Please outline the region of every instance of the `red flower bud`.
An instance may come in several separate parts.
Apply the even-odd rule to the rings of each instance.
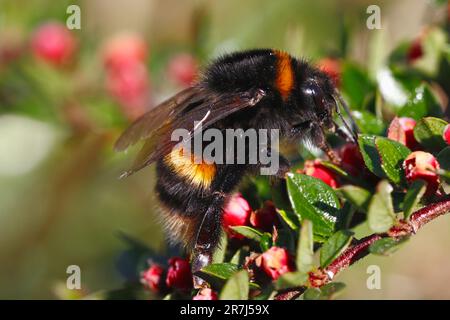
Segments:
[[[305,161],[304,167],[303,171],[299,172],[317,178],[321,180],[333,188],[339,187],[339,183],[338,183],[336,174],[331,170],[326,167],[322,164],[319,159],[313,160],[315,161],[309,160]]]
[[[445,126],[443,133],[443,137],[446,142],[446,143],[450,145],[450,124],[449,124]]]
[[[216,292],[209,288],[202,288],[193,298],[193,300],[218,300],[218,297]]]
[[[317,64],[318,68],[329,76],[333,81],[336,87],[339,87],[341,82],[341,75],[342,71],[341,64],[340,60],[339,60],[335,58],[325,58],[320,60]]]
[[[408,182],[411,183],[416,180],[420,179],[425,181],[427,184],[426,195],[430,196],[436,192],[439,186],[439,177],[436,171],[440,168],[439,164],[433,155],[429,153],[421,151],[415,151],[410,154],[403,162],[403,167],[405,171],[405,175]]]
[[[175,83],[181,86],[187,86],[191,85],[194,81],[197,75],[197,63],[195,59],[189,54],[180,54],[171,58],[169,62],[168,69],[168,75],[171,80]]]
[[[63,24],[56,22],[50,22],[40,26],[34,33],[31,40],[31,46],[34,56],[39,59],[56,66],[63,65],[69,62],[73,57],[77,45],[77,41],[73,35]]]
[[[396,116],[392,121],[389,127],[388,132],[388,138],[399,142],[403,144],[412,150],[416,150],[419,145],[414,136],[414,128],[416,124],[415,120],[411,118],[405,117],[397,118]]]
[[[341,165],[344,170],[353,176],[360,176],[365,170],[365,164],[361,153],[357,144],[351,143],[346,143],[339,151],[341,159]]]
[[[283,274],[294,270],[292,261],[287,250],[284,248],[276,247],[272,247],[262,254],[261,257],[260,265],[262,269],[272,280],[276,280]]]
[[[155,264],[141,274],[141,283],[142,283],[153,291],[157,293],[160,292],[164,285],[163,277],[164,269],[160,266],[156,264]]]
[[[248,202],[243,198],[241,194],[237,193],[230,197],[225,206],[223,214],[223,225],[224,229],[231,238],[243,239],[244,237],[241,235],[237,234],[230,229],[230,227],[235,226],[245,226],[249,224],[250,216],[252,211],[250,206]]]
[[[251,213],[250,220],[251,225],[259,229],[266,231],[271,231],[273,227],[277,221],[277,214],[276,209],[272,201],[265,201],[263,207]]]
[[[167,273],[166,282],[167,287],[171,288],[175,288],[181,290],[186,291],[191,289],[193,284],[191,270],[189,262],[185,259],[183,259],[178,257],[174,257],[169,260],[169,268]]]
[[[147,47],[145,42],[139,35],[131,34],[119,34],[108,40],[103,47],[103,59],[105,67],[110,71],[115,70],[120,70],[128,68],[131,65],[145,63],[147,56]]]

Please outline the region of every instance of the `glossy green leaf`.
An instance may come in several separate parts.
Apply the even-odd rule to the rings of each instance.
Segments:
[[[368,214],[368,219],[367,219],[369,227],[373,232],[380,233],[386,232],[395,224],[396,217],[393,209],[391,193],[393,189],[391,185],[386,181],[384,180],[379,183],[377,187],[377,191],[373,197],[369,205]]]
[[[231,276],[225,284],[220,294],[220,300],[248,300],[249,288],[249,276],[247,270],[241,270]]]
[[[398,185],[403,182],[404,176],[402,165],[403,161],[411,152],[407,147],[400,143],[383,137],[375,137],[375,145],[378,152],[380,161],[380,165],[384,173],[384,176],[394,183]]]
[[[272,247],[272,235],[269,233],[265,232],[261,237],[259,241],[260,243],[260,247],[263,252],[266,251]]]
[[[418,121],[414,129],[414,136],[417,141],[423,146],[428,149],[432,151],[439,151],[447,146],[444,140],[442,135],[444,128],[447,124],[447,122],[441,119],[432,117],[428,117],[422,119]]]
[[[291,204],[295,212],[299,217],[301,221],[306,219],[311,221],[313,224],[315,240],[320,241],[333,233],[335,224],[339,216],[340,203],[338,198],[332,188],[319,179],[301,174],[289,173],[287,179],[287,185]]]
[[[312,270],[313,266],[313,258],[314,254],[313,247],[314,242],[313,235],[313,223],[308,220],[303,220],[297,248],[296,265],[299,272],[306,273]]]
[[[409,187],[404,199],[403,208],[404,219],[408,220],[410,216],[426,191],[426,183],[422,180],[415,180]]]
[[[320,251],[320,267],[325,268],[347,248],[351,242],[353,238],[354,233],[348,230],[340,230],[330,237],[323,245]]]
[[[374,135],[360,134],[358,138],[358,142],[360,150],[364,160],[365,164],[370,171],[379,177],[384,177],[384,172],[381,166],[381,162],[380,158],[375,142],[377,136]]]

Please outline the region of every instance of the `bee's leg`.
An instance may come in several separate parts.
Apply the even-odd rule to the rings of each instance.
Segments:
[[[316,123],[312,123],[311,128],[311,136],[312,134],[314,144],[322,150],[328,157],[332,163],[336,165],[340,165],[341,164],[341,160],[337,154],[335,153],[326,140],[325,135],[325,134],[322,127]]]
[[[212,262],[212,258],[214,251],[219,244],[221,233],[222,210],[225,199],[225,194],[220,192],[214,192],[212,200],[201,221],[198,232],[192,255],[191,266],[193,275],[194,288],[201,288],[207,286],[206,281],[194,274],[199,271],[204,267]]]

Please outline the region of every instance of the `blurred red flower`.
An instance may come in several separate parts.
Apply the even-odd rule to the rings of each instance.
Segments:
[[[183,53],[175,56],[170,59],[168,67],[168,76],[172,81],[178,85],[186,87],[192,84],[196,78],[198,70],[197,62],[193,56],[187,53]]]
[[[72,59],[77,47],[77,41],[72,32],[67,29],[65,25],[58,22],[48,22],[38,27],[31,37],[31,48],[33,53],[36,58],[56,66],[60,66],[69,63]]]
[[[191,269],[188,260],[177,257],[174,257],[169,260],[169,266],[166,279],[166,283],[167,287],[171,288],[175,288],[184,291],[190,290],[193,285]]]
[[[317,64],[318,68],[329,76],[333,81],[336,87],[340,87],[341,83],[341,77],[342,71],[341,62],[339,59],[335,58],[324,58],[320,60],[319,60]]]
[[[161,291],[164,285],[163,276],[164,270],[160,265],[154,264],[149,268],[141,274],[141,283],[143,283],[146,287],[150,288],[153,292],[157,293]]]

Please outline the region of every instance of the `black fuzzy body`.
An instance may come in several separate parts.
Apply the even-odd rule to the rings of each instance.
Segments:
[[[280,137],[291,141],[299,138],[310,139],[314,144],[324,137],[318,138],[317,123],[330,115],[318,111],[311,100],[303,94],[303,87],[311,79],[317,82],[325,94],[330,95],[334,92],[334,86],[326,75],[305,62],[271,49],[262,49],[235,53],[219,58],[206,68],[196,85],[216,93],[231,92],[246,92],[261,88],[267,95],[254,107],[237,112],[215,123],[213,127],[220,129],[279,129]],[[162,218],[172,239],[183,243],[194,250],[193,261],[193,270],[196,271],[209,262],[214,249],[218,246],[221,233],[222,212],[228,196],[233,192],[246,174],[255,174],[260,165],[216,164],[215,176],[207,188],[198,187],[167,164],[166,159],[160,159],[157,163],[157,178],[156,191],[164,211]],[[282,90],[277,80],[283,75],[292,81],[288,87],[288,92]],[[289,169],[287,161],[280,157],[280,177]],[[288,63],[287,70],[280,70],[280,59],[283,59],[284,66]],[[281,73],[292,71],[292,76]]]

